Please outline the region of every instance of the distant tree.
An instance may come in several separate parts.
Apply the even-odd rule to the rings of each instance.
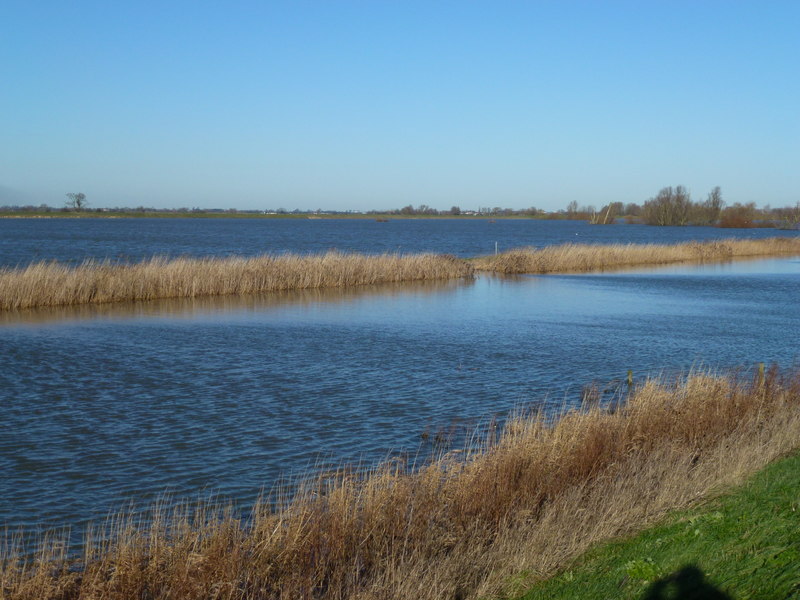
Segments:
[[[620,202],[612,202],[602,207],[599,212],[593,212],[589,222],[592,224],[611,224],[615,223],[618,216],[622,214],[623,208],[623,204]]]
[[[450,210],[450,214],[456,216],[461,214],[461,210],[459,206],[452,206]]]
[[[639,216],[642,211],[642,207],[636,203],[627,203],[624,209],[623,214],[627,216]]]
[[[86,200],[85,194],[81,193],[66,193],[67,200],[66,201],[66,206],[76,211],[80,211],[86,207],[88,203]]]
[[[746,204],[736,203],[732,206],[726,208],[721,212],[720,227],[729,228],[747,228],[754,227],[757,214],[755,203],[750,202]]]
[[[642,212],[643,221],[649,225],[688,225],[692,205],[689,193],[683,185],[673,188],[669,186],[661,189],[656,197],[645,202]]]
[[[692,203],[690,195],[686,187],[680,185],[675,187],[675,193],[673,201],[674,205],[674,218],[677,225],[684,225],[688,224]]]
[[[783,226],[787,228],[796,228],[800,222],[800,201],[794,207],[788,206],[784,208],[774,209],[773,211],[779,219],[783,220]]]
[[[718,185],[709,192],[708,197],[706,201],[706,205],[711,209],[717,213],[717,218],[719,215],[719,213],[722,209],[724,205],[724,201],[722,199],[721,189]]]
[[[567,214],[570,218],[575,217],[578,211],[578,205],[577,201],[573,200],[567,205],[567,209],[566,210]]]
[[[690,223],[697,225],[713,225],[717,223],[720,218],[724,204],[722,198],[721,189],[718,185],[710,191],[706,200],[702,203],[694,204],[691,209]]]

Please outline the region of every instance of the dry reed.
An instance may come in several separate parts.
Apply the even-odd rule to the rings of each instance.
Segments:
[[[681,262],[722,261],[740,257],[787,255],[800,254],[800,238],[772,238],[761,240],[729,240],[668,245],[579,245],[569,244],[538,249],[524,248],[467,261],[448,255],[367,255],[333,252],[317,255],[293,255],[197,259],[187,258],[169,259],[156,257],[139,263],[129,264],[89,261],[74,267],[52,262],[41,262],[22,268],[0,268],[0,310],[161,299],[247,294],[277,291],[328,288],[398,282],[423,281],[472,277],[475,269],[503,273],[541,273],[594,271],[641,265],[654,265]]]
[[[394,462],[363,475],[349,470],[305,484],[290,502],[276,509],[266,502],[255,508],[252,520],[241,521],[222,510],[157,511],[147,526],[121,518],[88,538],[82,564],[72,569],[61,553],[45,550],[39,561],[27,561],[8,547],[0,558],[0,596],[8,600],[49,599],[351,598],[368,599],[444,599],[490,597],[520,584],[520,571],[534,579],[554,572],[592,544],[632,530],[724,486],[740,482],[744,476],[796,447],[800,438],[800,371],[781,375],[775,367],[753,381],[697,373],[676,382],[649,381],[632,392],[625,404],[612,411],[598,408],[568,413],[554,424],[539,416],[511,419],[497,441],[478,450],[445,456],[411,472]]]
[[[181,258],[175,259],[155,258],[135,264],[117,264],[88,261],[77,267],[45,262],[18,269],[0,269],[0,310],[96,303],[243,294],[288,290],[354,286],[393,282],[449,279],[472,276],[472,266],[451,256],[427,254],[409,255],[388,254],[376,256],[334,252],[317,255],[288,255],[247,258]]]
[[[649,244],[620,244],[604,245],[570,244],[540,248],[523,248],[511,250],[497,255],[481,257],[474,261],[475,269],[509,274],[530,273],[542,274],[553,273],[600,271],[636,266],[689,262],[719,262],[739,258],[763,256],[800,255],[800,238],[777,238],[746,240],[732,239],[703,242],[690,242],[671,245]]]

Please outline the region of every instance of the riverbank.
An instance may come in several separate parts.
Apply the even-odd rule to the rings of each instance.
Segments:
[[[626,540],[600,546],[578,560],[556,576],[534,585],[519,600],[557,600],[617,598],[664,600],[672,598],[740,599],[781,600],[795,596],[800,589],[800,551],[797,534],[800,524],[797,490],[800,485],[800,452],[770,465],[731,493],[704,503],[694,509],[671,514],[665,522]],[[516,597],[512,590],[523,587],[528,574],[522,571],[513,579],[509,593]]]
[[[794,255],[800,254],[800,238],[777,237],[757,240],[730,239],[704,242],[692,242],[668,245],[664,244],[624,244],[602,245],[570,244],[540,248],[520,248],[490,256],[478,257],[473,263],[477,270],[508,274],[538,274],[603,271],[629,267],[683,263],[720,262],[747,257]]]
[[[489,432],[480,445],[446,455],[416,469],[394,461],[368,472],[344,468],[302,485],[291,501],[280,494],[258,505],[246,523],[223,509],[157,511],[147,524],[121,517],[88,535],[82,561],[70,564],[69,551],[55,537],[44,544],[39,560],[25,561],[13,547],[0,545],[4,597],[15,600],[58,598],[69,600],[91,598],[322,598],[399,599],[484,598],[503,593],[522,571],[535,580],[556,573],[596,543],[633,532],[661,519],[668,511],[687,506],[738,483],[767,464],[795,449],[800,438],[800,371],[781,374],[775,367],[752,377],[722,377],[699,373],[678,381],[647,381],[613,409],[597,407],[567,413],[554,422],[538,414],[510,419],[500,433]]]

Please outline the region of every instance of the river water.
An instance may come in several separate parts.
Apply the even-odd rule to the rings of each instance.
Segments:
[[[246,506],[279,478],[355,461],[369,464],[400,451],[427,452],[434,441],[521,406],[554,408],[579,405],[584,387],[594,382],[599,390],[619,390],[629,368],[637,378],[698,368],[749,370],[756,361],[795,365],[800,357],[800,259],[789,258],[584,275],[525,276],[334,290],[0,313],[0,524],[29,531],[70,524],[75,531],[132,502],[143,506],[167,492],[180,499],[216,493]],[[689,228],[588,227],[580,223],[513,221],[484,222],[438,221],[363,222],[279,221],[298,239],[285,238],[283,246],[248,247],[271,221],[165,221],[13,221],[19,248],[3,237],[4,264],[23,264],[36,258],[141,257],[156,254],[210,254],[308,251],[330,245],[338,231],[342,249],[382,252],[390,244],[416,250],[431,249],[466,255],[489,251],[481,245],[553,244],[578,238],[596,241],[631,241],[649,233],[652,240],[764,235],[761,230],[726,231]],[[155,230],[163,241],[151,246],[144,242]],[[48,241],[60,227],[64,237]]]
[[[593,226],[581,221],[549,221],[525,219],[498,219],[494,222],[484,219],[396,219],[380,223],[372,219],[210,219],[197,218],[127,219],[81,219],[47,218],[41,219],[0,219],[0,266],[23,266],[31,262],[53,260],[70,263],[80,262],[88,258],[118,261],[137,261],[154,255],[169,256],[219,256],[293,252],[322,252],[332,249],[370,253],[400,252],[404,253],[427,252],[446,253],[464,257],[488,254],[521,246],[543,246],[568,242],[581,243],[674,243],[682,241],[727,238],[761,238],[779,235],[800,235],[800,231],[777,231],[773,229],[725,229],[706,227],[656,227],[640,225]]]

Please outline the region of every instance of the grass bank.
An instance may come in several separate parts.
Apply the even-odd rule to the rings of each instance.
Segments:
[[[703,242],[690,242],[672,245],[654,244],[622,244],[604,245],[570,244],[546,247],[541,249],[529,248],[515,249],[495,255],[480,257],[473,263],[478,270],[510,274],[533,273],[537,274],[598,271],[637,266],[680,263],[715,262],[747,257],[792,255],[800,255],[800,238],[777,237],[758,240],[746,240],[732,239]]]
[[[506,592],[521,572],[526,574],[525,582],[555,574],[596,543],[635,531],[662,518],[668,511],[687,506],[736,483],[797,446],[800,439],[800,371],[781,374],[775,367],[754,379],[696,374],[676,381],[648,381],[632,391],[625,404],[611,410],[596,408],[571,412],[552,423],[538,414],[509,419],[502,432],[478,448],[446,455],[414,470],[394,461],[368,472],[345,469],[305,483],[290,501],[260,503],[247,523],[220,509],[158,511],[145,524],[122,517],[88,536],[81,564],[70,564],[57,537],[44,544],[38,560],[25,559],[13,544],[0,547],[0,582],[3,599],[244,599],[301,598],[336,599],[460,599],[493,597]]]
[[[695,509],[671,515],[667,521],[632,538],[595,549],[557,576],[536,585],[520,598],[526,600],[571,600],[575,598],[597,599],[610,598],[652,600],[676,598],[781,600],[800,596],[800,471],[800,452],[769,466],[734,492],[705,503]],[[520,573],[515,584],[523,582],[527,574]]]
[[[374,256],[346,253],[330,252],[325,254],[196,259],[188,258],[169,259],[155,258],[139,263],[118,265],[107,262],[87,262],[75,267],[53,263],[42,262],[19,269],[0,269],[0,310],[127,301],[246,294],[276,291],[341,287],[407,281],[441,280],[472,276],[473,266],[451,256],[429,254],[409,255],[388,254]]]

